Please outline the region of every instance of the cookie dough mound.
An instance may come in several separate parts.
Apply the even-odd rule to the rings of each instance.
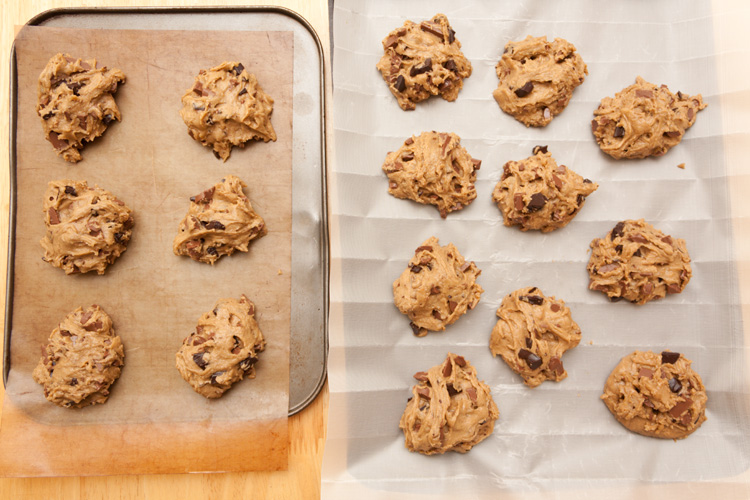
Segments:
[[[401,418],[399,426],[404,431],[406,448],[426,455],[442,454],[448,451],[465,453],[490,435],[499,416],[498,408],[492,398],[490,388],[487,384],[477,379],[476,369],[461,356],[449,353],[444,363],[434,366],[426,372],[417,372],[414,376],[420,383],[412,387],[412,395]]]
[[[247,72],[242,64],[235,62],[225,62],[209,70],[200,70],[193,86],[182,98],[183,107],[179,112],[188,129],[188,134],[194,139],[204,145],[212,148],[215,156],[226,161],[229,157],[233,146],[244,148],[246,142],[255,139],[265,141],[276,141],[277,137],[270,120],[273,109],[274,100],[263,91],[254,75]]]
[[[705,410],[707,399],[705,388],[700,377],[691,367],[691,361],[679,353],[667,351],[660,353],[635,351],[621,360],[608,377],[601,398],[618,421],[629,430],[647,436],[668,439],[683,439],[699,428],[706,419]]]
[[[546,36],[540,37],[527,36],[525,40],[508,43],[501,58],[496,67],[499,84],[493,95],[502,110],[527,126],[544,127],[567,106],[576,87],[582,84],[588,72],[587,67],[574,45],[563,39],[557,38],[552,42],[547,41]]]
[[[97,186],[89,187],[86,181],[61,180],[49,182],[43,205],[43,211],[46,227],[46,234],[40,242],[45,252],[43,260],[56,267],[63,269],[67,274],[84,273],[95,270],[99,275],[104,274],[108,265],[113,263],[127,248],[134,223],[131,210],[111,193]]]
[[[85,309],[79,308],[66,316],[60,324],[52,331],[47,345],[42,348],[42,358],[33,373],[34,380],[44,386],[44,394],[47,399],[59,406],[68,408],[72,407],[77,408],[106,402],[110,393],[109,388],[119,378],[124,361],[124,348],[119,336],[115,334],[110,316],[99,305],[93,305]]]
[[[430,331],[441,331],[477,305],[484,290],[475,280],[482,273],[473,262],[466,261],[452,243],[441,247],[437,238],[431,237],[415,250],[415,255],[409,262],[407,268],[393,284],[394,301],[397,308],[411,319],[410,325],[415,335],[420,337],[425,335]]]
[[[231,255],[236,251],[247,252],[250,241],[268,234],[263,218],[255,213],[249,199],[244,195],[242,188],[247,185],[238,178],[229,174],[219,183],[204,192],[190,198],[191,203],[187,214],[179,226],[179,232],[174,240],[173,251],[177,256],[186,255],[196,261],[213,264],[223,255]]]
[[[569,308],[565,306],[565,302],[554,297],[546,297],[537,287],[527,287],[515,291],[504,298],[496,313],[499,319],[492,331],[489,346],[493,356],[500,355],[510,368],[521,376],[526,384],[532,388],[539,385],[546,380],[560,381],[567,377],[561,358],[566,351],[578,345],[581,339],[581,330],[572,317]]]
[[[45,137],[53,146],[57,154],[61,156],[67,161],[76,163],[82,159],[80,152],[86,142],[90,142],[104,133],[108,125],[114,120],[121,121],[121,115],[113,97],[118,85],[125,82],[125,75],[118,69],[97,68],[96,59],[83,60],[74,58],[67,54],[57,54],[48,62],[39,78],[37,112],[41,118]]]
[[[644,80],[639,76],[634,84],[617,93],[614,98],[605,97],[595,112],[591,123],[592,131],[602,151],[616,159],[635,159],[662,155],[681,142],[684,132],[694,124],[698,112],[706,107],[701,95],[691,96],[679,92],[675,95],[665,85],[657,86]]]
[[[176,356],[176,366],[182,377],[192,386],[195,391],[207,398],[219,398],[235,383],[245,378],[255,378],[255,365],[258,361],[258,354],[265,349],[265,341],[255,319],[255,305],[243,294],[240,299],[219,299],[213,310],[202,315],[198,322],[195,332],[185,339]]]
[[[439,133],[433,132],[423,132],[420,136],[407,139],[401,148],[388,154],[382,167],[389,180],[389,193],[397,198],[414,200],[419,203],[435,205],[444,219],[450,212],[462,209],[477,197],[475,186],[476,172],[481,167],[481,160],[473,159],[460,144],[460,137],[452,133]]]
[[[402,27],[391,32],[383,41],[384,54],[376,66],[403,110],[414,110],[416,104],[434,95],[439,95],[447,101],[455,101],[463,84],[463,80],[471,75],[472,67],[461,51],[461,44],[455,37],[455,33],[444,14],[437,14],[429,21],[424,21],[418,24],[407,20]]]
[[[534,155],[521,161],[510,161],[503,166],[503,174],[493,191],[493,200],[503,214],[505,226],[519,225],[522,231],[535,230],[549,232],[566,226],[584,205],[586,197],[598,189],[598,184],[582,177],[564,165],[558,165],[545,146],[536,146],[534,150]]]
[[[605,238],[595,238],[590,245],[592,252],[587,267],[590,278],[589,289],[602,291],[613,301],[624,299],[641,305],[651,300],[682,292],[692,276],[689,256],[684,239],[674,239],[640,219],[619,222]]]

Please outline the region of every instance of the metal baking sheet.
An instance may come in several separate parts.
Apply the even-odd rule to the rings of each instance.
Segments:
[[[328,301],[328,242],[326,188],[324,59],[321,43],[314,30],[306,20],[291,10],[273,7],[229,7],[225,8],[109,8],[57,9],[45,12],[29,21],[27,25],[87,29],[274,31],[293,31],[294,37],[292,208],[292,260],[289,416],[299,412],[317,396],[326,378]],[[3,378],[5,384],[10,368],[10,344],[13,298],[14,245],[16,226],[16,117],[17,87],[16,59],[14,51],[11,55],[10,134],[10,172],[11,188]]]

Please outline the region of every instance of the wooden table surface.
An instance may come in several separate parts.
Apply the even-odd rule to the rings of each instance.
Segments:
[[[328,385],[310,406],[289,420],[289,471],[221,474],[191,474],[53,478],[0,479],[0,499],[50,499],[63,498],[67,500],[90,499],[134,499],[138,498],[159,499],[177,498],[183,500],[264,499],[303,499],[320,497],[320,473],[326,429],[328,402]],[[311,23],[321,39],[327,63],[329,60],[329,42],[328,9],[326,0],[278,0],[265,2],[254,0],[139,0],[2,0],[0,15],[2,19],[2,48],[0,63],[0,141],[7,146],[9,127],[9,57],[14,34],[14,26],[22,25],[34,16],[49,9],[66,7],[203,6],[247,5],[274,3],[297,11]],[[9,159],[7,147],[0,154],[0,276],[6,276],[9,197]],[[0,288],[1,303],[5,303],[5,286]],[[0,402],[4,395],[0,383]],[[330,78],[327,77],[328,86],[330,95]]]

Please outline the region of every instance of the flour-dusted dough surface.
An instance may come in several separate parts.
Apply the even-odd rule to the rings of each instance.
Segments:
[[[384,54],[376,66],[403,110],[414,110],[417,103],[427,99],[433,95],[439,95],[447,101],[455,101],[463,85],[463,80],[471,75],[472,67],[461,51],[461,43],[455,38],[455,33],[444,14],[436,14],[432,19],[418,24],[407,20],[401,28],[391,31],[383,41]]]
[[[449,353],[445,362],[431,368],[426,372],[417,372],[414,376],[420,383],[412,387],[412,395],[398,425],[404,431],[406,449],[427,455],[440,454],[450,451],[465,453],[490,435],[499,416],[498,408],[493,399],[488,385],[477,379],[476,369],[461,356]]]
[[[410,324],[415,335],[420,337],[425,335],[430,331],[441,331],[456,321],[469,310],[477,305],[484,290],[476,281],[481,272],[473,262],[466,261],[452,243],[441,247],[437,238],[431,237],[416,249],[415,254],[409,262],[407,268],[393,284],[394,302],[398,309],[412,320]]]
[[[668,439],[683,439],[699,428],[706,419],[705,414],[707,395],[700,376],[691,367],[691,361],[679,353],[666,351],[659,354],[649,351],[635,351],[622,359],[608,377],[601,398],[618,421],[629,430],[647,436]]]
[[[602,151],[616,159],[638,159],[650,156],[661,156],[681,141],[687,129],[694,124],[698,112],[706,107],[701,94],[690,96],[679,91],[675,95],[664,85],[658,86],[648,82],[639,76],[634,84],[615,94],[614,98],[606,96],[594,113],[594,118],[591,123],[592,131]]]
[[[570,310],[563,300],[545,296],[537,287],[526,287],[515,291],[505,297],[496,313],[499,318],[492,331],[489,346],[493,356],[500,355],[512,370],[520,375],[528,386],[535,387],[547,380],[560,381],[568,376],[561,358],[566,351],[578,345],[581,339],[581,331],[578,325],[572,318]]]
[[[118,69],[97,68],[97,59],[81,60],[66,54],[58,53],[50,59],[39,77],[37,112],[41,118],[45,137],[52,145],[57,153],[67,161],[75,163],[82,159],[80,152],[86,142],[90,142],[104,133],[108,125],[114,120],[121,121],[121,115],[113,96],[117,89],[118,85],[125,82],[125,75]]]
[[[651,300],[662,298],[669,294],[681,293],[692,277],[691,261],[684,240],[670,237],[641,219],[621,221],[603,238],[596,238],[590,243],[591,255],[587,267],[590,279],[589,289],[603,292],[613,301],[624,299],[641,305]]]
[[[173,250],[176,255],[189,257],[196,261],[213,264],[223,255],[231,255],[236,251],[247,252],[250,242],[267,234],[267,229],[263,218],[255,212],[248,198],[244,195],[243,188],[247,185],[234,175],[227,175],[221,182],[197,195],[190,198],[190,206],[187,214],[180,223],[178,233],[173,242]]]
[[[113,263],[126,249],[131,236],[134,223],[131,210],[110,192],[98,187],[89,187],[86,181],[61,180],[49,182],[42,207],[47,231],[40,243],[44,250],[43,260],[62,269],[68,274],[95,271],[99,274],[104,274],[108,265]]]
[[[188,129],[188,135],[205,146],[212,148],[215,156],[226,161],[229,157],[233,146],[244,147],[246,142],[255,139],[265,141],[276,141],[277,137],[270,120],[273,109],[274,100],[261,88],[255,75],[247,72],[242,64],[235,62],[225,62],[208,70],[200,70],[193,85],[182,98],[182,107],[180,114]]]
[[[563,39],[556,38],[550,43],[545,36],[535,37],[529,36],[521,41],[509,42],[505,47],[504,52],[496,67],[499,84],[493,95],[501,109],[527,126],[544,127],[567,106],[576,87],[582,84],[588,72],[587,67],[574,45]]]
[[[570,222],[584,205],[586,197],[598,189],[598,184],[584,178],[564,165],[558,165],[545,146],[536,146],[532,156],[520,161],[508,161],[503,168],[503,173],[493,192],[493,199],[502,213],[505,226],[518,225],[522,231],[537,230],[548,232],[564,227]]]
[[[84,309],[80,307],[66,316],[60,324],[52,332],[46,345],[42,347],[42,357],[33,373],[34,380],[44,386],[44,394],[47,399],[59,406],[69,408],[77,408],[106,402],[110,393],[109,389],[113,382],[119,378],[124,361],[124,348],[119,336],[115,334],[110,316],[99,305],[93,305]]]
[[[389,193],[397,198],[414,200],[419,203],[435,205],[444,219],[450,212],[462,209],[473,201],[477,195],[475,187],[476,171],[481,167],[481,160],[475,159],[460,145],[460,137],[452,133],[440,133],[432,131],[408,138],[397,151],[388,153],[382,168],[389,180]]]
[[[219,299],[212,310],[202,315],[194,332],[184,340],[176,355],[176,367],[184,379],[200,394],[208,398],[219,398],[235,383],[245,378],[255,378],[255,365],[258,361],[258,354],[265,349],[265,340],[255,318],[255,305],[243,294],[240,299]]]

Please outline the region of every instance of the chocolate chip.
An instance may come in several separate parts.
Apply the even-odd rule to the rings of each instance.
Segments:
[[[399,75],[396,81],[395,85],[395,89],[399,92],[403,92],[406,88],[405,80],[403,76],[404,75]]]
[[[544,301],[543,297],[535,295],[527,295],[523,296],[519,297],[520,300],[528,303],[534,305],[542,305]]]
[[[525,360],[528,366],[533,370],[534,370],[540,367],[542,363],[542,359],[537,355],[526,349],[520,349],[518,354],[519,358]]]
[[[680,353],[678,352],[663,351],[661,354],[662,362],[664,364],[673,364],[678,361],[680,357]]]
[[[79,383],[78,382],[77,378],[73,377],[75,378],[72,378],[69,384],[71,386],[75,386]]]
[[[453,43],[455,40],[455,31],[451,28],[449,28],[449,36],[448,41],[449,43]]]
[[[457,72],[457,66],[454,60],[450,59],[443,63],[443,67],[448,70],[453,72]]]
[[[674,393],[678,393],[682,390],[682,385],[679,381],[679,380],[675,378],[671,378],[668,383],[669,385],[670,390]]]
[[[453,86],[453,81],[449,79],[447,79],[441,83],[438,87],[439,91],[442,93],[447,93]]]
[[[415,265],[411,267],[411,272],[413,273],[417,273],[421,272],[422,268],[422,267],[418,265]]]
[[[533,344],[533,342],[531,338],[529,337],[528,336],[525,340],[526,347],[530,349],[532,348]]]
[[[77,197],[77,192],[75,188],[71,186],[65,186],[65,193],[75,197],[76,195]]]
[[[564,374],[565,372],[563,364],[560,358],[555,356],[551,358],[548,365],[551,371],[553,371],[556,375],[560,376]]]
[[[561,308],[561,306],[559,304],[553,303],[550,306],[550,310],[553,312],[558,312]]]
[[[417,325],[413,322],[410,322],[410,327],[412,328],[413,332],[414,335],[420,337],[425,335],[421,332],[422,329]]]
[[[410,76],[413,77],[422,74],[431,70],[432,63],[431,58],[427,58],[424,62],[422,66],[413,66],[410,71]]]
[[[614,238],[623,236],[624,232],[623,231],[625,223],[623,222],[618,222],[614,228],[612,230],[610,234],[610,239],[614,241]]]
[[[124,235],[124,234],[120,232],[116,232],[114,235],[114,238],[117,243],[120,243]]]
[[[433,309],[432,314],[432,316],[436,319],[440,321],[444,320],[443,319],[439,311],[435,309]]]
[[[66,81],[65,83],[68,88],[72,91],[75,96],[79,96],[79,90],[86,84],[79,82],[70,82]]]
[[[210,246],[206,248],[206,253],[210,254],[208,255],[217,256],[218,254],[218,253],[215,247],[211,246]]]
[[[620,126],[616,126],[614,130],[613,137],[617,138],[621,138],[624,137],[625,133],[625,129],[624,128]]]
[[[241,63],[238,63],[233,69],[232,71],[238,76],[243,72],[245,68],[244,67]]]
[[[450,361],[451,360],[446,360],[442,372],[443,377],[447,377],[446,378],[450,376],[452,372],[452,365]]]
[[[440,289],[439,286],[432,286],[432,287],[430,290],[430,295],[436,295],[440,293]]]
[[[244,87],[238,92],[238,96],[240,96],[248,93],[247,88],[244,88]]]
[[[108,113],[103,116],[102,121],[105,125],[109,125],[108,124],[113,121],[114,117],[113,115]]]
[[[231,351],[234,354],[238,354],[241,350],[244,344],[240,338],[236,336],[233,336],[234,343],[233,347]]]
[[[585,200],[586,196],[582,195],[583,194],[578,194],[576,198],[576,202],[579,207],[582,205]]]
[[[220,222],[215,220],[211,220],[205,225],[206,229],[212,230],[213,229],[220,230],[224,230],[225,228],[224,224]]]
[[[421,371],[416,373],[412,376],[417,380],[426,382],[430,379],[428,379],[428,375],[425,371]]]
[[[218,377],[219,377],[225,373],[224,371],[220,371],[213,373],[210,377],[210,384],[213,385],[219,385],[218,380],[217,382]]]
[[[538,145],[533,148],[532,154],[536,154],[541,153],[545,154],[548,153],[548,146],[544,146]]]
[[[524,97],[528,95],[532,91],[534,87],[533,83],[530,81],[526,83],[526,84],[519,88],[515,90],[515,94],[519,97]]]
[[[240,362],[239,367],[244,371],[248,371],[258,360],[258,358],[251,355],[246,358],[242,361]]]
[[[202,369],[205,369],[207,365],[207,362],[203,359],[205,352],[200,352],[193,355],[193,359],[194,363]]]
[[[541,192],[532,194],[529,202],[526,207],[528,212],[535,212],[543,208],[547,201],[547,199]]]
[[[47,120],[53,116],[54,116],[54,112],[52,111],[43,115],[42,118],[43,120]]]

